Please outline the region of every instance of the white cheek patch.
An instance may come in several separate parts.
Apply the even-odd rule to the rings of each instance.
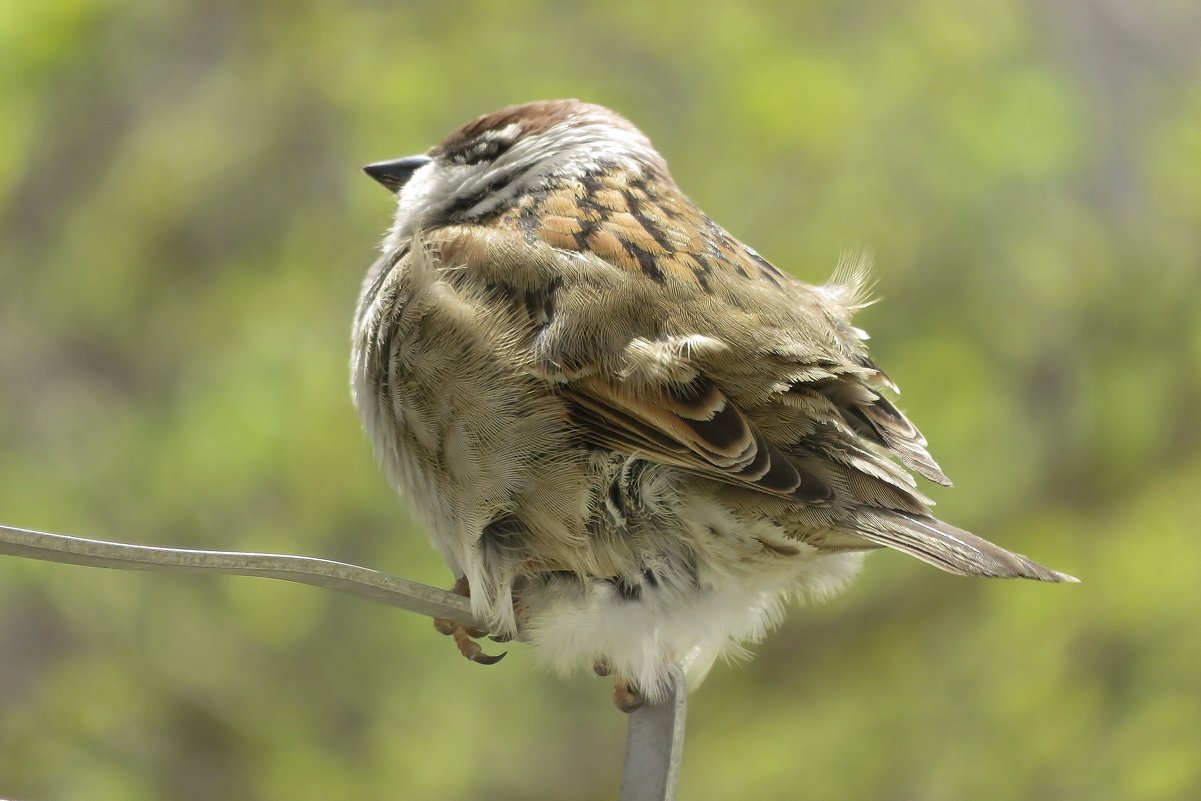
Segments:
[[[471,169],[465,166],[451,165],[439,165],[434,161],[416,170],[397,195],[397,208],[393,223],[380,247],[385,253],[393,250],[412,234],[422,219],[453,201]]]

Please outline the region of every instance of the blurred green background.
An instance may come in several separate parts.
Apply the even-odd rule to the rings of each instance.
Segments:
[[[799,278],[824,280],[845,247],[872,246],[882,302],[858,318],[957,488],[933,491],[944,517],[1084,579],[1075,587],[960,580],[893,553],[873,555],[861,580],[832,603],[795,610],[748,664],[718,668],[691,702],[682,799],[1176,799],[1201,797],[1201,426],[1201,7],[1193,0],[1128,3],[1117,0],[814,0],[799,3],[311,2],[45,0],[0,6],[0,523],[176,546],[292,551],[358,562],[445,587],[451,578],[377,473],[348,396],[348,327],[358,284],[391,213],[390,197],[357,171],[364,162],[422,151],[459,123],[508,103],[572,95],[618,108],[652,136],[687,193],[729,229]],[[538,672],[521,645],[497,668],[471,666],[420,617],[315,590],[255,580],[118,573],[0,558],[0,797],[22,799],[603,799],[617,796],[625,727],[601,679],[560,680]]]

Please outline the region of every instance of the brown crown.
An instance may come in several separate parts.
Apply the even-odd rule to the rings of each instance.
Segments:
[[[622,116],[603,106],[583,102],[576,99],[562,99],[533,102],[509,106],[482,116],[452,131],[444,140],[429,151],[431,157],[453,158],[468,151],[480,136],[490,131],[503,129],[514,123],[521,127],[516,141],[542,133],[554,126],[564,123],[604,123],[617,128],[638,132],[637,128]]]

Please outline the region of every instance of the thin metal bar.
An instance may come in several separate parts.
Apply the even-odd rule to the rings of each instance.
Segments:
[[[115,569],[184,572],[208,572],[279,579],[340,591],[421,614],[481,627],[472,615],[469,601],[459,595],[368,568],[329,560],[295,555],[168,548],[89,539],[0,525],[0,553],[39,560]]]
[[[273,578],[335,590],[422,614],[480,626],[471,614],[469,600],[452,593],[360,566],[296,555],[169,548],[90,539],[0,525],[0,554],[84,566],[118,569],[199,573],[204,572]],[[681,668],[673,665],[671,694],[663,703],[643,707],[629,716],[626,759],[619,801],[674,801],[684,740],[687,689]]]
[[[687,700],[685,678],[679,665],[672,665],[672,694],[661,704],[645,706],[631,714],[628,725],[626,760],[621,785],[620,801],[674,801],[683,749]]]

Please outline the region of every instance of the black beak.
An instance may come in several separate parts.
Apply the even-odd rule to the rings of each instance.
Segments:
[[[394,193],[398,192],[411,177],[415,171],[432,160],[426,155],[416,155],[388,161],[383,161],[367,165],[362,169],[367,175]]]

